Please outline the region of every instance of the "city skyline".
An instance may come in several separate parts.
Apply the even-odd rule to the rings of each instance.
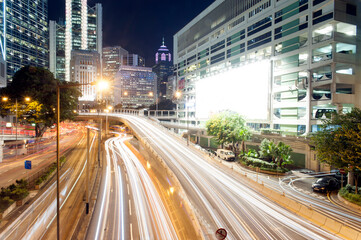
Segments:
[[[145,57],[146,62],[146,66],[154,66],[154,53],[162,42],[162,38],[165,37],[165,44],[173,53],[173,35],[213,2],[215,0],[207,0],[195,3],[189,0],[169,3],[165,1],[158,1],[116,2],[108,0],[89,0],[88,5],[92,6],[96,3],[101,3],[103,6],[103,47],[117,46],[121,46],[131,52],[134,52]],[[49,20],[57,20],[60,18],[65,19],[65,3],[59,0],[49,1]],[[128,9],[128,11],[120,11],[120,9]],[[184,14],[179,15],[180,11]]]

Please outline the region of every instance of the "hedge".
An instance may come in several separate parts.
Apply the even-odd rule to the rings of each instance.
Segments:
[[[356,194],[354,193],[355,189],[355,186],[350,186],[349,184],[345,187],[341,188],[339,192],[340,195],[344,198],[351,202],[361,206],[361,188],[358,188],[358,192],[360,193]]]
[[[281,168],[277,167],[277,164],[268,162],[261,159],[246,156],[242,156],[241,161],[246,165],[252,167],[256,167],[260,168],[260,170],[275,172],[284,173],[290,171],[286,168]]]

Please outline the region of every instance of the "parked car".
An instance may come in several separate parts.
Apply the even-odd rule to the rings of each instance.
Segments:
[[[219,158],[229,161],[234,161],[235,159],[235,155],[232,151],[223,149],[217,149],[217,152],[216,153]]]
[[[312,187],[313,191],[324,192],[340,189],[340,183],[336,178],[328,176],[317,179],[312,185]]]

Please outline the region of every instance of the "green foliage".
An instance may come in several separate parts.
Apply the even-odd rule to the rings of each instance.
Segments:
[[[13,200],[8,196],[4,197],[1,197],[0,200],[0,212],[4,212],[10,205],[14,203],[14,200]]]
[[[242,159],[244,163],[248,166],[263,168],[272,169],[276,169],[277,167],[278,166],[274,163],[270,163],[266,161],[259,159],[251,157],[247,157],[245,155]]]
[[[28,196],[29,192],[27,188],[28,186],[28,182],[24,179],[20,179],[22,180],[16,180],[16,184],[12,184],[10,185],[6,188],[1,188],[0,197],[0,210],[3,211],[7,208],[15,201],[17,201],[23,199],[27,196]]]
[[[259,157],[259,153],[254,149],[249,149],[249,150],[245,155],[248,157],[258,158]]]
[[[291,158],[291,156],[292,148],[288,145],[282,142],[280,142],[276,145],[274,142],[264,138],[260,145],[260,157],[266,159],[275,163],[280,167],[282,167],[287,164],[292,164],[293,162]]]
[[[245,122],[241,115],[230,111],[224,111],[224,112],[214,115],[206,122],[206,127],[208,135],[214,136],[221,145],[228,143],[228,144],[232,144],[233,150],[236,143],[243,142],[249,138],[251,134],[250,130],[246,127]],[[244,153],[244,149],[243,150]]]
[[[37,185],[39,185],[43,182],[47,181],[50,176],[57,168],[57,167],[56,163],[53,163],[47,171],[35,181],[36,186]],[[60,165],[62,165],[65,161],[66,160],[65,156],[61,156],[59,160],[60,160]]]
[[[36,137],[41,137],[45,131],[56,123],[55,108],[56,110],[56,94],[57,84],[63,86],[68,84],[55,79],[52,73],[48,70],[43,68],[30,66],[25,66],[15,73],[12,83],[8,87],[1,90],[0,95],[9,97],[11,101],[4,103],[0,103],[2,111],[1,112],[2,115],[7,115],[11,112],[15,112],[15,103],[14,99],[18,99],[18,107],[19,111],[17,113],[20,120],[26,117],[26,121],[29,123],[36,123]],[[78,97],[82,95],[78,88],[71,87],[73,88],[62,88],[60,96],[61,108],[61,121],[68,119],[73,119],[75,115],[72,111],[77,108]],[[26,103],[22,100],[26,97],[30,97],[31,101],[32,102]]]
[[[311,138],[311,143],[315,148],[317,154],[317,158],[321,161],[338,168],[345,168],[357,175],[361,168],[361,109],[353,108],[351,112],[343,114],[344,113],[334,113],[331,119],[324,120],[321,130],[313,134]],[[355,182],[357,188],[357,180]]]
[[[344,198],[351,202],[356,204],[361,205],[361,194],[355,194],[355,186],[352,186],[348,184],[346,187],[340,189],[339,194]],[[359,192],[361,192],[361,188],[359,188]]]
[[[271,151],[273,151],[273,149],[274,143],[269,140],[265,138],[266,139],[263,139],[261,143],[259,149],[260,147],[260,157],[271,161],[272,159],[272,155]]]

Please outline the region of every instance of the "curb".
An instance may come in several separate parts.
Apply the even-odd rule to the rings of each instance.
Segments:
[[[339,198],[337,199],[343,203],[348,206],[356,209],[357,210],[361,211],[361,206],[360,206],[356,204],[351,202],[344,198],[338,193],[337,197]]]

